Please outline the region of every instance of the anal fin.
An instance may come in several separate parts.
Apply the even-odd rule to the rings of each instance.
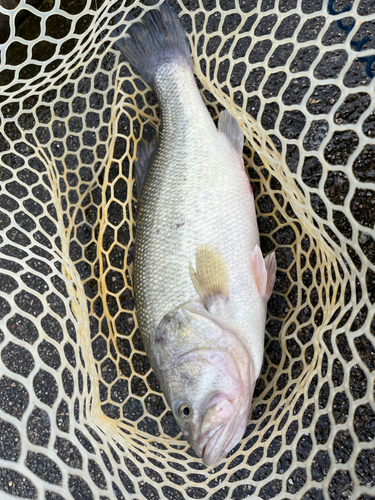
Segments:
[[[229,282],[227,266],[218,249],[206,245],[197,248],[196,255],[196,271],[191,263],[189,263],[190,272],[190,276],[194,285],[206,308],[209,309],[213,302],[220,296],[226,301],[229,296]]]
[[[147,174],[156,154],[158,146],[158,142],[155,138],[151,143],[143,139],[137,144],[137,159],[134,163],[135,176],[137,196],[138,201],[140,199],[143,188]]]

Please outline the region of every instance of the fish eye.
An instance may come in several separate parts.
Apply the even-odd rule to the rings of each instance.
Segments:
[[[191,412],[189,407],[186,403],[182,403],[179,407],[178,411],[179,411],[180,416],[185,419],[188,418],[189,418]]]

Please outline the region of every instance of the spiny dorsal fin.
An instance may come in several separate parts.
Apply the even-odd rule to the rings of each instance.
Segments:
[[[244,135],[239,124],[226,109],[220,113],[218,126],[218,130],[227,136],[227,137],[236,151],[242,156],[243,147],[244,141]]]
[[[229,295],[229,283],[227,267],[225,262],[222,258],[218,249],[206,245],[197,248],[196,255],[196,271],[191,263],[189,263],[190,275],[193,283],[207,310],[214,300],[219,296],[228,299]]]
[[[276,272],[276,260],[275,253],[270,254],[264,259],[261,251],[258,245],[256,245],[251,255],[251,259],[254,276],[260,294],[267,302],[272,294],[273,287],[275,282]]]
[[[137,159],[134,163],[135,178],[137,191],[137,197],[138,201],[139,201],[145,181],[147,174],[156,154],[158,145],[158,142],[155,138],[152,142],[148,142],[143,139],[137,144]]]

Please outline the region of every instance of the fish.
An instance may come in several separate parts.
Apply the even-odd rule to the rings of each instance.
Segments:
[[[263,363],[265,323],[268,301],[275,283],[276,265],[275,252],[264,258],[261,252],[253,192],[246,173],[243,157],[244,135],[240,126],[227,110],[221,111],[217,128],[201,97],[195,81],[188,39],[176,13],[164,2],[159,8],[147,11],[139,22],[133,23],[124,37],[116,42],[116,46],[141,78],[155,91],[161,110],[160,140],[150,143],[138,141],[135,175],[139,201],[136,229],[133,277],[136,312],[145,350],[176,421],[191,447],[207,466],[215,465],[237,445],[246,431],[254,388]]]

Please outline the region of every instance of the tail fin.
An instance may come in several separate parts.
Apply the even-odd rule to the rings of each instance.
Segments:
[[[132,25],[127,32],[127,36],[115,42],[115,46],[123,53],[127,60],[136,70],[139,75],[149,84],[152,85],[157,71],[160,66],[165,63],[171,62],[179,58],[183,58],[187,63],[191,65],[191,61],[189,45],[185,32],[176,13],[165,2],[160,6],[160,10],[154,9],[146,13],[143,17],[142,21]]]

